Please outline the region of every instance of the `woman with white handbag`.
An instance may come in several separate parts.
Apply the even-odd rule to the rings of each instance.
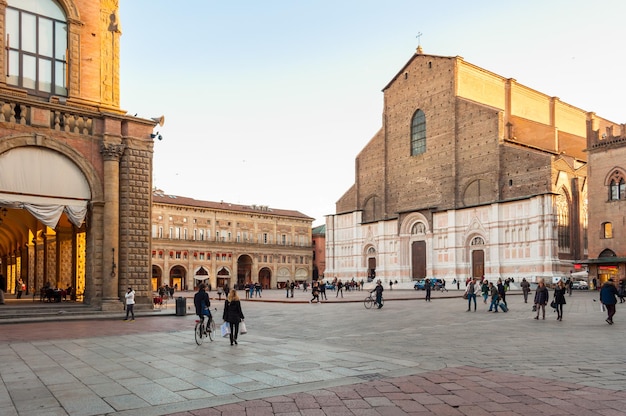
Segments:
[[[236,290],[233,289],[229,291],[227,300],[225,301],[223,317],[223,321],[230,323],[230,341],[231,345],[236,345],[239,332],[239,327],[244,318],[244,316],[241,307],[240,299],[237,294]]]

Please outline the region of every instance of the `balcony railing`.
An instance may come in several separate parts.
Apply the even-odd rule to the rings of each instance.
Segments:
[[[4,94],[0,94],[0,122],[14,123],[19,125],[39,127],[48,127],[52,130],[87,135],[93,135],[94,114],[89,114],[88,110],[82,113],[75,108],[60,104],[62,99],[58,97],[51,97],[50,102],[31,101],[26,98],[23,99]]]

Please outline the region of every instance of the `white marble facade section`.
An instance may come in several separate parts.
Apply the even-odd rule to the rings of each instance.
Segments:
[[[435,213],[431,224],[423,215],[416,213],[407,215],[399,227],[397,220],[382,221],[364,224],[360,224],[360,212],[327,216],[327,277],[367,279],[368,256],[376,258],[376,277],[386,282],[390,280],[405,282],[411,280],[411,246],[414,241],[424,241],[426,245],[427,276],[445,279],[449,284],[455,278],[465,278],[472,274],[472,250],[484,250],[485,277],[490,280],[511,277],[518,281],[525,277],[533,280],[539,277],[551,278],[563,274],[569,265],[559,262],[555,229],[554,201],[551,194],[521,200]]]

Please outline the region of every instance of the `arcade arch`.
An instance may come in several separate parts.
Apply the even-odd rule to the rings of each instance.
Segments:
[[[85,280],[93,258],[86,255],[92,250],[89,238],[90,231],[88,219],[93,202],[100,199],[100,182],[92,166],[74,150],[61,143],[43,136],[22,135],[3,138],[0,147],[0,206],[0,252],[1,272],[6,276],[8,293],[14,293],[17,280],[21,278],[26,285],[27,293],[38,292],[47,284],[55,288],[66,289],[71,286],[71,298],[82,300],[89,283]]]

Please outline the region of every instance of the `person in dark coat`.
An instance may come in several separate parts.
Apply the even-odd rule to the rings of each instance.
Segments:
[[[240,299],[237,294],[236,290],[233,289],[229,291],[228,297],[224,305],[223,320],[230,323],[230,341],[231,345],[237,344],[237,339],[239,331],[239,323],[244,320],[244,316],[241,307]]]
[[[545,307],[548,301],[549,297],[549,293],[547,288],[543,279],[540,279],[535,294],[534,302],[537,307],[537,314],[534,319],[538,320],[540,312],[541,310],[543,314],[543,318],[545,321]]]
[[[600,293],[600,301],[606,308],[608,316],[606,322],[611,325],[613,324],[613,317],[616,311],[617,298],[618,292],[615,286],[612,277],[603,284]]]
[[[206,284],[201,284],[198,291],[194,296],[194,303],[196,315],[198,315],[202,322],[203,328],[206,332],[206,328],[210,314],[210,310],[209,309],[210,305],[210,301],[208,293],[206,291]]]
[[[506,299],[506,292],[507,290],[501,279],[498,279],[497,284],[497,289],[500,299],[504,304],[506,306],[508,306]]]
[[[376,287],[369,293],[376,292],[376,294],[375,301],[378,309],[382,308],[383,305],[382,296],[384,289],[381,280],[378,280],[377,283]]]
[[[431,282],[429,278],[425,279],[425,285],[424,283],[425,289],[425,293],[426,291],[425,297],[425,301],[431,302],[431,289],[432,291]]]
[[[529,292],[530,294],[530,283],[525,279],[527,278],[523,278],[522,282],[520,283],[520,287],[521,286],[524,298],[524,302],[527,303],[528,297]]]
[[[555,288],[554,293],[554,301],[556,306],[556,310],[558,315],[557,320],[561,321],[563,316],[563,306],[566,302],[565,296],[567,292],[567,289],[562,279],[561,278]]]

